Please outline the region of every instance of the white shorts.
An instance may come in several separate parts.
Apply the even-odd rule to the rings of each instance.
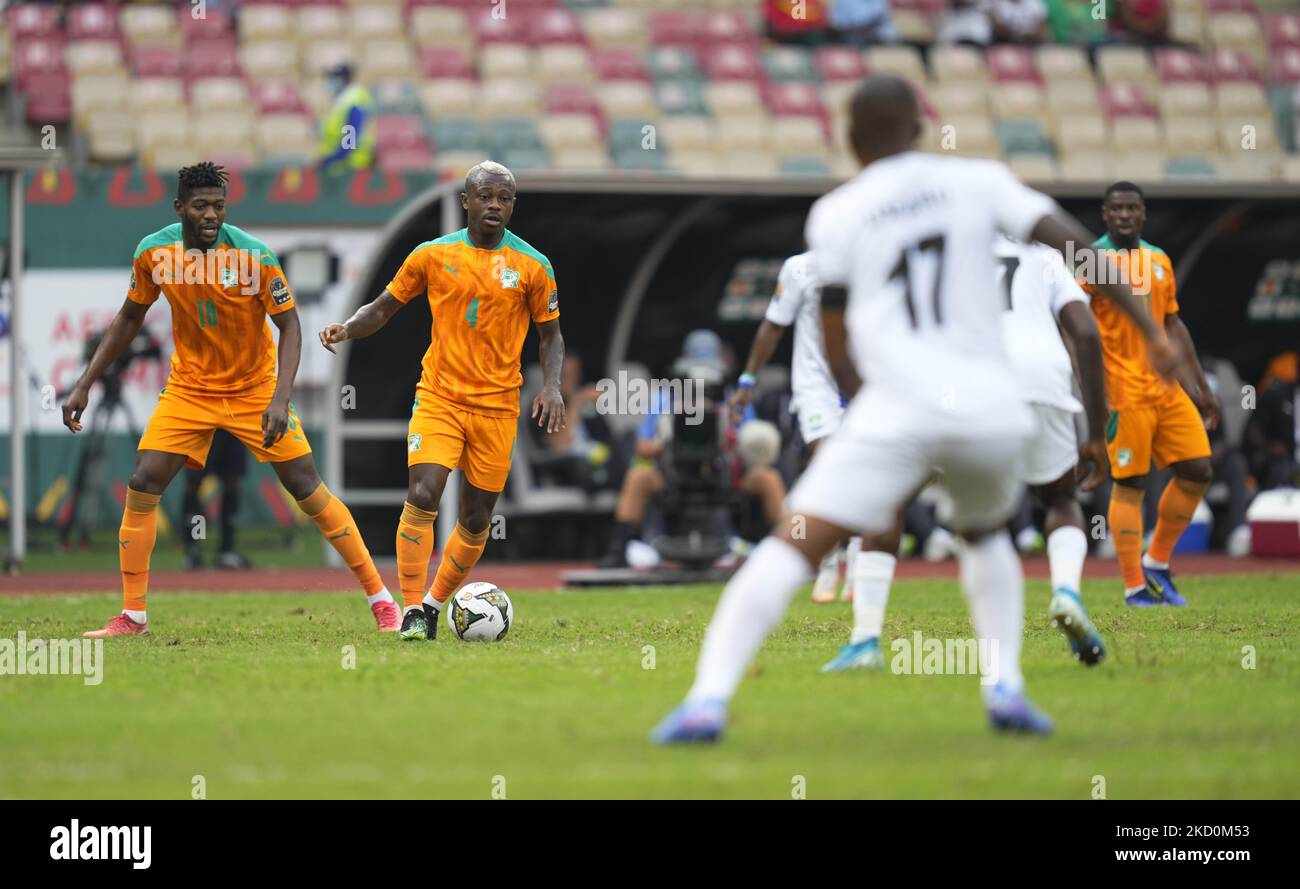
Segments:
[[[1028,485],[1042,485],[1058,480],[1074,467],[1078,460],[1078,446],[1075,423],[1075,415],[1067,410],[1039,403],[1029,403],[1038,424],[1037,431],[1027,444],[1021,464],[1020,478]]]
[[[840,427],[844,409],[839,402],[822,401],[799,405],[797,413],[801,435],[805,444],[810,444],[836,432]]]
[[[1019,504],[1024,487],[1017,470],[1025,445],[1024,435],[1015,433],[963,438],[904,433],[889,423],[882,423],[867,434],[847,425],[820,447],[789,496],[787,506],[792,513],[817,517],[854,532],[879,533],[893,527],[897,513],[937,470],[943,472],[943,484],[953,501],[952,529],[977,531],[997,527],[1009,519]]]

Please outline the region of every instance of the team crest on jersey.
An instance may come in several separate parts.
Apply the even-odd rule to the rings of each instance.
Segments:
[[[238,275],[235,269],[231,268],[224,268],[221,274],[221,287],[229,287],[237,285],[239,281]]]
[[[283,278],[277,276],[270,283],[269,291],[276,305],[282,305],[288,302],[291,298],[287,285]]]
[[[558,288],[553,288],[550,294],[548,302],[548,312],[554,312],[558,311]]]
[[[421,444],[422,434],[417,434],[408,435],[408,452],[413,452],[421,450]]]
[[[514,288],[519,286],[519,271],[507,268],[501,272],[501,283],[503,288]]]
[[[1117,463],[1119,467],[1126,467],[1131,463],[1133,454],[1131,449],[1119,449],[1117,453]]]

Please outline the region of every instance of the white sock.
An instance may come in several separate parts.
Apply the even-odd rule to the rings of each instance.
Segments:
[[[1125,598],[1133,596],[1146,590],[1146,586],[1144,584],[1143,586],[1131,588],[1125,588]]]
[[[855,563],[861,551],[862,537],[853,535],[849,540],[845,552],[845,573],[844,584],[841,594],[841,598],[847,598],[847,594],[852,591]]]
[[[124,613],[131,619],[137,623],[143,624],[147,622],[145,610],[139,610],[139,611],[124,609]]]
[[[833,592],[835,586],[838,581],[840,560],[844,552],[843,545],[837,545],[821,560],[816,579],[816,586],[820,589],[828,589]]]
[[[964,542],[959,550],[961,582],[968,599],[977,638],[997,650],[988,652],[997,676],[989,678],[1013,694],[1024,689],[1020,665],[1024,611],[1024,588],[1021,564],[1009,534],[1005,530],[986,536],[975,543]]]
[[[413,610],[422,610],[421,606],[417,604],[417,605],[404,606],[403,611],[403,616],[412,611]]]
[[[1156,560],[1149,556],[1149,554],[1144,553],[1142,560],[1143,567],[1146,567],[1161,570],[1169,570],[1169,563]]]
[[[791,544],[770,536],[762,541],[726,586],[705,637],[698,662],[696,679],[686,699],[694,701],[730,700],[747,666],[770,631],[785,613],[794,594],[812,575],[811,568],[800,552]]]
[[[855,644],[872,637],[880,638],[886,607],[897,560],[893,554],[876,551],[860,551],[852,565],[854,628],[850,642]]]
[[[391,594],[385,587],[378,593],[371,595],[367,595],[367,601],[370,606],[377,602],[384,601],[393,602],[394,600]]]
[[[436,611],[441,612],[442,608],[445,603],[435,599],[431,592],[426,592],[422,603],[431,607]]]
[[[1047,538],[1047,550],[1053,591],[1064,588],[1077,594],[1080,592],[1082,573],[1088,549],[1088,538],[1082,529],[1072,526],[1063,526],[1054,530]]]

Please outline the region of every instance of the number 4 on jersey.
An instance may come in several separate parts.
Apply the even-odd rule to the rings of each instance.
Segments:
[[[475,328],[477,322],[479,303],[479,298],[476,297],[471,300],[465,316],[465,319],[471,328]]]

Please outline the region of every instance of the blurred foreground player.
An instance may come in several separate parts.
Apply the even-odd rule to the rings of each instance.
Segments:
[[[1131,320],[1120,315],[1110,300],[1093,299],[1092,307],[1101,333],[1110,413],[1106,437],[1114,484],[1108,512],[1109,529],[1123,576],[1126,603],[1132,606],[1186,605],[1174,584],[1170,564],[1175,544],[1190,522],[1212,478],[1211,449],[1207,431],[1219,422],[1219,406],[1201,368],[1189,332],[1180,318],[1172,263],[1164,251],[1140,238],[1146,218],[1144,196],[1139,186],[1122,180],[1107,188],[1101,211],[1108,233],[1093,246],[1116,257],[1122,279],[1140,295],[1147,315],[1166,332],[1168,339],[1184,353],[1178,382],[1167,381],[1151,371],[1145,359],[1145,344]],[[1153,459],[1157,468],[1171,467],[1173,474],[1159,501],[1158,516],[1150,546],[1143,555],[1143,500]],[[1096,297],[1101,288],[1083,281],[1083,288]]]
[[[695,682],[683,703],[656,727],[651,738],[658,743],[713,741],[722,736],[731,699],[752,657],[825,553],[848,532],[885,532],[901,508],[937,468],[954,502],[953,527],[965,540],[960,552],[961,576],[978,638],[986,641],[994,656],[982,683],[991,724],[997,730],[1050,733],[1051,721],[1032,706],[1024,694],[1020,663],[1024,584],[1018,557],[1005,526],[1021,495],[1017,463],[1035,424],[1004,356],[1000,317],[1004,299],[995,286],[994,238],[998,232],[1064,249],[1069,243],[1087,244],[1092,237],[1045,196],[1024,187],[998,162],[921,154],[912,149],[921,132],[919,102],[905,79],[884,75],[868,78],[852,96],[849,140],[865,170],[814,204],[805,232],[822,285],[822,320],[829,361],[841,391],[854,397],[840,428],[820,450],[788,498],[789,515],[728,583],[704,640]],[[1177,357],[1125,286],[1108,284],[1106,292],[1136,318],[1162,371],[1172,371]],[[844,336],[851,329],[853,361]]]
[[[436,639],[439,612],[484,552],[493,508],[509,474],[523,380],[519,360],[530,320],[538,327],[544,384],[530,412],[549,433],[565,426],[565,405],[559,388],[565,351],[559,325],[558,291],[550,261],[508,229],[516,198],[515,176],[504,166],[487,160],[468,171],[460,201],[467,212],[467,227],[421,244],[409,255],[385,290],[343,324],[330,324],[319,333],[322,344],[332,352],[334,344],[375,334],[412,298],[427,295],[433,320],[430,345],[424,355],[408,432],[408,492],[397,530],[396,551],[404,608],[400,639]],[[445,547],[433,585],[425,589],[438,505],[450,472],[460,466],[464,477],[455,531]]]
[[[169,378],[139,443],[135,470],[130,478],[118,541],[124,592],[124,611],[87,637],[147,635],[146,607],[150,557],[156,540],[157,506],[167,485],[184,466],[203,467],[216,429],[226,429],[246,445],[260,462],[269,462],[283,485],[331,543],[362,584],[381,632],[397,630],[397,610],[364,544],[350,512],[322,483],[290,399],[301,351],[301,331],[293,296],[278,261],[266,245],[225,221],[227,175],[222,167],[206,161],[180,170],[174,207],[180,221],[145,237],[137,247],[127,298],[63,407],[63,423],[78,433],[93,384],[138,333],[149,307],[163,294],[171,307],[175,348]],[[265,321],[268,314],[280,332],[278,377],[275,342]]]

